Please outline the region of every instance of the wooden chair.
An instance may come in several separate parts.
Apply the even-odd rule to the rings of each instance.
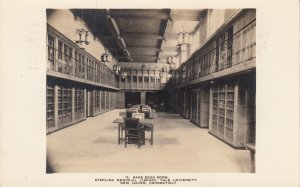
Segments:
[[[151,114],[151,108],[145,107],[143,108],[142,109],[142,113],[146,114],[145,115],[145,118],[148,119],[150,118]]]
[[[126,110],[126,117],[128,118],[132,118],[132,113],[137,113],[138,111],[138,109],[134,108],[130,108]]]
[[[145,132],[141,129],[141,125],[138,118],[124,118],[125,126],[125,148],[127,147],[127,143],[128,144],[136,143],[138,146],[139,149],[141,145],[145,144]]]
[[[143,113],[132,113],[132,118],[145,119],[145,114]]]

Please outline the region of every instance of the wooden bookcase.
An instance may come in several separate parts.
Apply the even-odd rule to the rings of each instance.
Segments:
[[[46,121],[47,119],[46,126],[47,124],[47,129],[50,129],[55,127],[54,116],[54,97],[55,99],[54,92],[54,86],[47,85],[46,98],[47,111],[45,112],[47,112],[46,117],[47,117]]]
[[[64,86],[59,86],[58,89],[58,126],[61,127],[67,125],[69,125],[72,121],[72,92],[71,88],[63,87]]]
[[[79,121],[83,119],[84,119],[84,91],[83,89],[75,88],[74,103],[74,119],[75,121]]]
[[[255,117],[255,109],[253,109],[253,105],[250,104],[255,96],[255,91],[242,81],[236,81],[233,83],[222,83],[214,85],[211,89],[210,97],[211,97],[210,113],[209,132],[214,135],[226,142],[234,147],[243,147],[242,144],[251,142],[251,138],[255,135]]]

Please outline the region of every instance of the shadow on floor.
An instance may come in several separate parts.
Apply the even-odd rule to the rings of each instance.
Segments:
[[[53,168],[50,163],[48,158],[46,158],[46,173],[48,174],[55,173],[54,169]]]

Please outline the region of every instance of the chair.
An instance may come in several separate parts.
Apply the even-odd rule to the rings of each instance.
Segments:
[[[145,118],[148,119],[150,118],[151,114],[151,108],[145,107],[143,108],[142,109],[142,113],[146,114],[145,115]]]
[[[130,111],[126,111],[126,117],[128,118],[132,118],[132,114],[136,112]]]
[[[127,146],[127,144],[132,143],[136,143],[138,146],[139,149],[141,145],[145,144],[145,133],[142,129],[141,131],[141,125],[138,118],[124,118],[125,126],[124,131],[125,129],[125,149]]]
[[[126,110],[126,117],[128,118],[132,118],[132,113],[137,113],[138,111],[138,109],[134,108],[130,108]]]
[[[127,111],[139,112],[137,111],[140,109],[136,108],[132,108],[134,107],[127,109]]]
[[[145,114],[143,113],[132,113],[132,118],[144,119],[145,118]]]

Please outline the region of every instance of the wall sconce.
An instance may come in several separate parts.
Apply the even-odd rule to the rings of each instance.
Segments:
[[[164,75],[164,72],[161,71],[159,75],[161,79]]]
[[[121,76],[122,78],[126,78],[124,77],[128,75],[127,74],[126,71],[122,71]]]
[[[162,70],[162,72],[166,73],[167,71],[168,73],[168,68],[167,67],[163,67]]]
[[[168,56],[167,61],[169,64],[175,63],[173,61],[173,56]]]
[[[105,51],[101,56],[101,61],[105,63],[108,62],[110,62],[108,59],[109,54],[108,54],[106,49],[104,49]]]
[[[185,45],[183,44],[189,45],[189,34],[190,33],[186,32],[182,31],[184,32],[180,32],[178,38],[178,43],[179,47],[181,45]]]
[[[87,46],[90,42],[89,41],[89,31],[83,28],[81,29],[77,29],[76,32],[76,40],[75,42],[80,45],[80,48],[83,49],[84,49],[86,44]]]
[[[175,63],[173,62],[174,63],[170,63],[169,68],[170,66],[170,70],[174,70],[175,68]]]
[[[118,65],[114,65],[113,68],[113,69],[116,75],[117,74],[120,72],[120,68],[122,68]]]

